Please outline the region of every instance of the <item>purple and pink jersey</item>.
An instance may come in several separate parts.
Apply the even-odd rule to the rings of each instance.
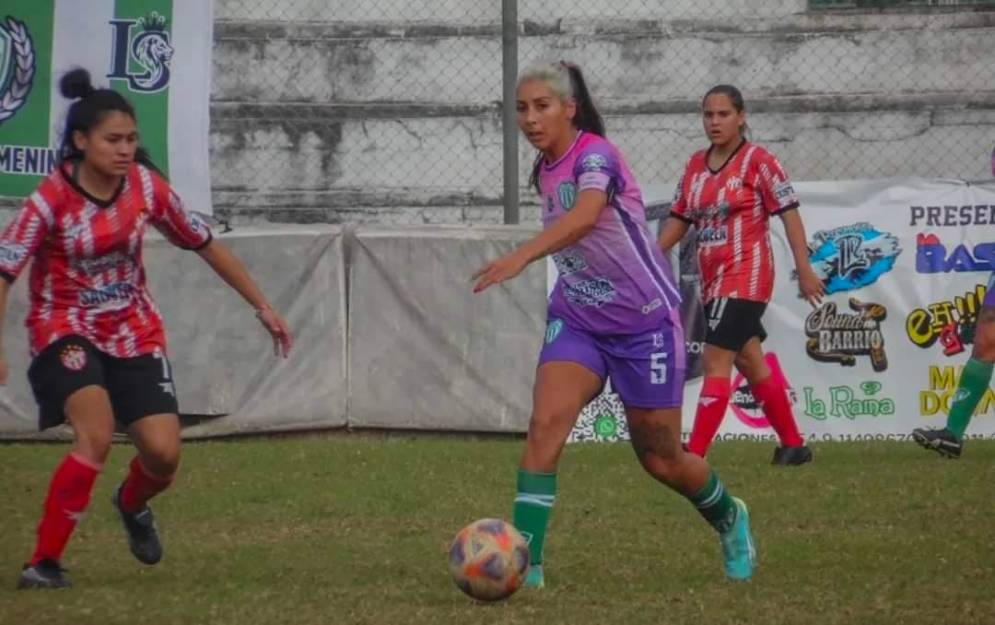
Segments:
[[[632,173],[617,148],[605,139],[590,133],[580,132],[571,148],[555,163],[542,166],[539,179],[543,205],[543,221],[546,228],[572,209],[580,192],[589,189],[604,191],[608,196],[608,206],[602,213],[593,231],[574,244],[553,255],[559,276],[551,295],[549,317],[562,319],[573,327],[598,335],[634,334],[657,329],[680,306],[680,296],[670,265],[648,232],[641,191]]]
[[[648,231],[640,189],[619,151],[605,139],[582,131],[566,154],[555,163],[541,167],[539,183],[542,193],[544,226],[548,227],[573,208],[579,193],[591,188],[605,192],[609,200],[593,230],[581,239],[553,256],[559,275],[551,296],[545,340],[538,365],[556,361],[578,362],[604,380],[609,376],[624,405],[652,409],[680,407],[686,370],[684,337],[680,317],[680,297],[670,266]]]

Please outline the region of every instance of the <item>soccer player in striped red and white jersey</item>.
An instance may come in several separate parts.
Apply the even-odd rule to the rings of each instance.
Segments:
[[[178,406],[168,359],[162,318],[147,290],[142,257],[142,240],[149,225],[155,227],[175,245],[195,251],[257,310],[258,318],[273,338],[275,349],[286,355],[293,344],[290,331],[231,251],[215,239],[202,219],[186,210],[178,196],[139,147],[135,113],[130,103],[114,90],[93,88],[87,71],[79,69],[66,74],[59,83],[64,96],[76,100],[69,109],[59,163],[0,236],[0,323],[5,310],[9,287],[30,262],[30,307],[26,322],[33,361],[27,374],[40,409],[39,424],[42,430],[68,421],[76,436],[71,450],[56,470],[49,487],[33,555],[20,574],[18,588],[54,588],[70,586],[59,563],[69,537],[88,506],[94,484],[109,452],[116,419],[125,428],[138,451],[113,499],[127,533],[131,552],[142,562],[153,565],[161,558],[161,547],[148,501],[172,483],[181,454]],[[7,382],[7,364],[0,351],[0,383]]]
[[[711,89],[703,99],[703,123],[711,146],[692,155],[677,188],[671,212],[660,234],[660,245],[666,254],[693,225],[696,232],[702,294],[707,323],[703,356],[704,382],[688,447],[691,452],[704,457],[724,417],[731,394],[730,381],[733,365],[748,379],[754,395],[782,443],[775,451],[773,463],[786,465],[803,464],[813,457],[801,436],[783,383],[766,364],[761,344],[767,335],[760,321],[773,291],[774,266],[770,240],[770,218],[781,217],[799,276],[800,295],[816,306],[825,290],[811,266],[796,193],[775,155],[746,139],[746,110],[741,92],[732,85],[720,85]]]

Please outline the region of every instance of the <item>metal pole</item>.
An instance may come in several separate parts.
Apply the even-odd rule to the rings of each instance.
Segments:
[[[502,0],[502,59],[503,77],[502,96],[503,170],[503,190],[504,224],[519,224],[518,138],[516,100],[516,86],[518,71],[518,41],[517,0]]]

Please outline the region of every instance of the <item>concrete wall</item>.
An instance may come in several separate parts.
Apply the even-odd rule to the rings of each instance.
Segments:
[[[796,181],[913,175],[978,179],[990,176],[989,159],[995,138],[995,10],[959,9],[813,12],[804,0],[662,0],[591,0],[586,2],[519,0],[521,66],[539,58],[576,60],[583,66],[614,141],[620,145],[643,183],[675,182],[688,154],[704,144],[698,113],[700,95],[712,84],[732,81],[745,91],[755,140],[772,146]],[[259,221],[415,224],[499,222],[502,216],[501,17],[497,0],[257,1],[216,0],[211,166],[216,212],[237,225]],[[524,186],[534,151],[519,140],[522,218],[534,220],[535,198]]]
[[[701,93],[719,81],[740,84],[747,96],[755,139],[773,147],[796,180],[915,175],[985,178],[995,132],[995,57],[988,42],[995,33],[995,11],[808,12],[804,1],[670,2],[648,3],[638,0],[541,3],[521,0],[520,64],[537,59],[572,59],[582,64],[614,139],[627,154],[640,180],[675,181],[688,154],[703,144],[697,108]],[[451,0],[447,2],[337,3],[300,2],[268,9],[222,1],[217,4],[213,145],[217,209],[238,221],[337,221],[395,223],[497,222],[501,219],[501,45],[499,2]],[[520,141],[521,180],[524,186],[533,151]],[[523,188],[523,216],[535,218],[533,195]]]

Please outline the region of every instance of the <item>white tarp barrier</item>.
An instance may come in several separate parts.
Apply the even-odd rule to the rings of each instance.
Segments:
[[[350,385],[349,422],[352,426],[477,431],[525,431],[531,409],[531,386],[544,327],[545,300],[543,263],[534,264],[517,278],[474,296],[470,277],[474,270],[536,234],[534,229],[511,227],[432,228],[418,229],[360,229],[351,247],[349,305],[350,329],[349,333]]]
[[[942,427],[962,367],[969,356],[978,313],[995,260],[995,182],[973,183],[949,180],[893,179],[886,180],[796,183],[814,263],[827,279],[830,293],[817,311],[798,298],[792,258],[779,220],[775,219],[771,228],[777,274],[773,299],[763,320],[770,336],[764,346],[789,384],[801,430],[815,440],[902,439],[916,427]],[[734,373],[733,399],[718,437],[768,437],[773,435],[742,378]],[[627,437],[618,398],[606,393],[587,409],[571,440],[610,440]],[[681,251],[680,271],[691,365],[695,369],[703,335],[695,255],[686,249]],[[982,400],[968,435],[995,436],[995,392],[989,390]],[[701,379],[689,380],[685,390],[684,429],[691,428]],[[672,185],[648,188],[647,203],[666,201],[672,195]]]
[[[342,426],[346,423],[345,295],[343,233],[340,227],[290,227],[239,230],[218,236],[243,260],[256,281],[293,328],[296,344],[290,359],[275,358],[270,337],[254,317],[254,311],[195,254],[174,247],[158,237],[147,238],[144,253],[150,288],[165,318],[170,356],[181,411],[185,416],[184,436],[192,437]],[[4,333],[5,353],[10,363],[10,384],[0,391],[0,438],[37,438],[35,405],[26,380],[28,357],[23,321],[26,311],[26,276],[22,276],[12,293]],[[54,430],[49,436],[64,434]]]

